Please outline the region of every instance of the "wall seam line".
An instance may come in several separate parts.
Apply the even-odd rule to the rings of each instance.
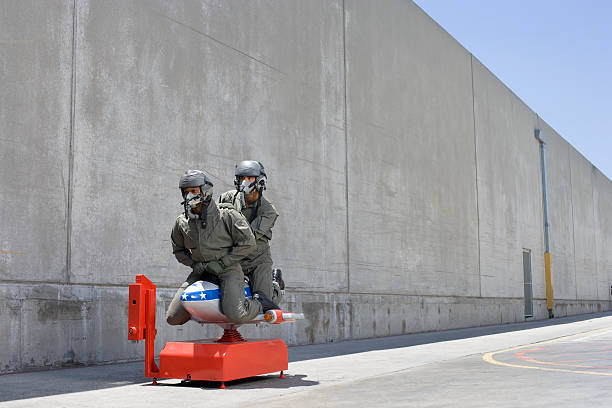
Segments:
[[[25,345],[24,344],[25,340],[23,335],[24,331],[24,324],[23,320],[24,320],[23,306],[24,300],[20,298],[19,303],[19,339],[20,337],[19,344],[19,348],[18,363],[19,369],[23,369],[24,366],[23,363]]]
[[[597,298],[600,299],[599,290],[600,285],[599,278],[598,260],[597,245],[597,233],[598,229],[596,228],[597,224],[595,194],[595,171],[593,171],[593,166],[591,163],[591,183],[592,191],[593,213],[593,223],[594,245],[593,249],[595,257],[594,258],[595,268],[596,286]],[[607,283],[606,285],[606,294],[607,292]]]
[[[575,231],[575,222],[574,211],[573,194],[572,171],[571,159],[570,154],[570,150],[569,146],[567,150],[568,152],[568,162],[569,174],[570,194],[571,214],[572,234],[573,252],[574,270],[575,294],[575,298],[578,299],[578,282],[577,278],[576,257]]]
[[[71,78],[70,113],[69,151],[68,152],[68,187],[66,217],[66,268],[65,283],[70,283],[71,269],[71,256],[72,216],[73,184],[74,153],[73,151],[74,145],[75,109],[76,87],[76,44],[77,22],[77,0],[73,0],[73,7],[72,47]]]
[[[478,176],[477,144],[475,115],[475,103],[474,80],[473,62],[474,58],[472,54],[470,54],[471,76],[472,98],[473,129],[474,147],[475,180],[476,201],[477,223],[477,239],[478,259],[479,291],[479,297],[482,297],[482,287],[481,264],[480,232],[480,224],[479,201]]]
[[[348,162],[349,158],[348,145],[349,141],[348,134],[348,124],[347,101],[347,70],[346,47],[346,23],[345,0],[342,1],[343,52],[344,101],[344,116],[345,150],[345,185],[346,219],[346,237],[347,281],[347,293],[351,293],[350,264],[350,234],[349,230],[350,226],[349,209],[349,166]]]

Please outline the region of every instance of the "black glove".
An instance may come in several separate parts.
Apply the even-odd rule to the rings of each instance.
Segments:
[[[206,266],[205,271],[216,276],[220,275],[223,271],[225,268],[224,264],[220,261],[211,261],[206,264]]]
[[[193,272],[199,275],[200,275],[206,271],[208,263],[199,262],[195,262],[192,264],[192,268]]]

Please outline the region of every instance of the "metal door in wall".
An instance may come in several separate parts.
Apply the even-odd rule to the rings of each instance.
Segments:
[[[523,249],[523,258],[524,280],[524,290],[525,312],[525,317],[527,318],[533,316],[533,303],[532,282],[531,259],[531,251],[528,249]]]

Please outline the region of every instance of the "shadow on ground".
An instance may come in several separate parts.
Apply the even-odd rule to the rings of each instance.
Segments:
[[[225,382],[226,388],[237,389],[286,389],[296,387],[312,386],[320,384],[319,382],[305,379],[306,375],[293,375],[287,374],[282,379],[277,375],[265,375]],[[185,381],[170,383],[160,380],[156,386],[179,387],[211,389],[219,389],[221,382],[209,381]],[[149,383],[144,386],[155,386]],[[177,381],[175,380],[167,380],[170,381]]]
[[[54,395],[103,389],[133,384],[146,383],[151,382],[143,376],[144,370],[144,362],[139,362],[72,368],[66,368],[44,371],[7,374],[0,376],[0,402],[5,401],[33,398]]]

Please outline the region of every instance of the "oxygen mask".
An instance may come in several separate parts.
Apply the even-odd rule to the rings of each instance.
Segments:
[[[239,191],[244,193],[246,195],[251,194],[255,189],[256,183],[255,181],[251,182],[247,181],[248,180],[243,180],[240,184],[238,188]]]
[[[205,192],[205,194],[195,194],[190,192],[185,195],[185,199],[182,204],[183,204],[185,211],[185,215],[190,219],[196,219],[201,217],[201,214],[205,207],[207,207],[209,202],[211,198],[211,194],[209,192]]]

